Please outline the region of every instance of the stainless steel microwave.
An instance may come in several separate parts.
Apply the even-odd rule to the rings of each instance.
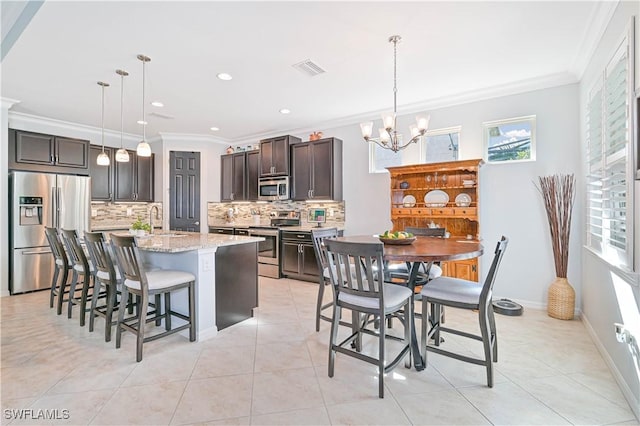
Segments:
[[[272,200],[289,200],[289,177],[285,177],[263,178],[259,179],[258,186],[258,199],[267,201]]]

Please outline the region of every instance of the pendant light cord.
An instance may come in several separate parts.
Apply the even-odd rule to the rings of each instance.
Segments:
[[[124,76],[125,75],[121,74],[121,132],[120,136],[121,142],[121,149],[123,149],[123,95],[124,91],[123,88],[124,80]]]
[[[102,154],[105,154],[104,147],[104,104],[105,90],[105,86],[101,84],[102,90],[102,115],[101,119],[102,123],[101,139],[102,143]]]
[[[143,132],[143,141],[146,142],[146,127],[145,106],[145,66],[146,60],[142,60],[143,66],[143,72],[142,79],[143,77],[142,92],[142,112]]]

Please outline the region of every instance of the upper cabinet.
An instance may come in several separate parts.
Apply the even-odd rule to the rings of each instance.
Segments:
[[[103,166],[97,165],[97,157],[102,151],[102,147],[93,145],[90,148],[90,152],[89,167],[91,179],[91,197],[92,201],[113,201],[113,165],[114,159],[113,155],[114,151],[112,148],[106,147],[104,149],[105,154],[110,158],[110,166]]]
[[[289,175],[289,145],[302,141],[298,138],[288,135],[267,139],[260,141],[260,177],[285,176]]]
[[[246,155],[245,151],[221,156],[221,201],[237,201],[246,199],[246,186],[245,171]]]
[[[342,200],[342,140],[335,138],[328,138],[319,140],[295,144],[291,144],[291,200],[310,200],[314,199],[331,200]]]
[[[9,129],[9,169],[62,173],[68,173],[80,175],[89,175],[89,155],[90,141],[11,129]]]
[[[113,201],[129,201],[152,202],[154,199],[153,187],[154,175],[154,154],[150,157],[142,157],[137,155],[135,151],[128,150],[130,160],[127,162],[112,162],[114,165],[114,188],[115,188]]]
[[[246,152],[246,200],[253,201],[258,201],[258,185],[260,161],[260,151],[258,150]]]

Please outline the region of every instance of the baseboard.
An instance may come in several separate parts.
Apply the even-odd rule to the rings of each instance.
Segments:
[[[7,290],[1,290],[0,293],[0,297],[5,297],[10,296],[10,292]]]
[[[636,419],[640,420],[640,400],[636,400],[636,397],[631,390],[628,384],[624,381],[623,377],[617,368],[614,362],[599,339],[595,331],[589,322],[586,316],[582,315],[581,318],[589,335],[609,368],[636,418]]]

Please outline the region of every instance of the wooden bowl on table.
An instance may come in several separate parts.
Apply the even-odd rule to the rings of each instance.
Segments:
[[[380,241],[384,243],[384,244],[397,245],[407,245],[412,244],[416,239],[415,235],[414,237],[402,238],[388,238],[378,237]]]

